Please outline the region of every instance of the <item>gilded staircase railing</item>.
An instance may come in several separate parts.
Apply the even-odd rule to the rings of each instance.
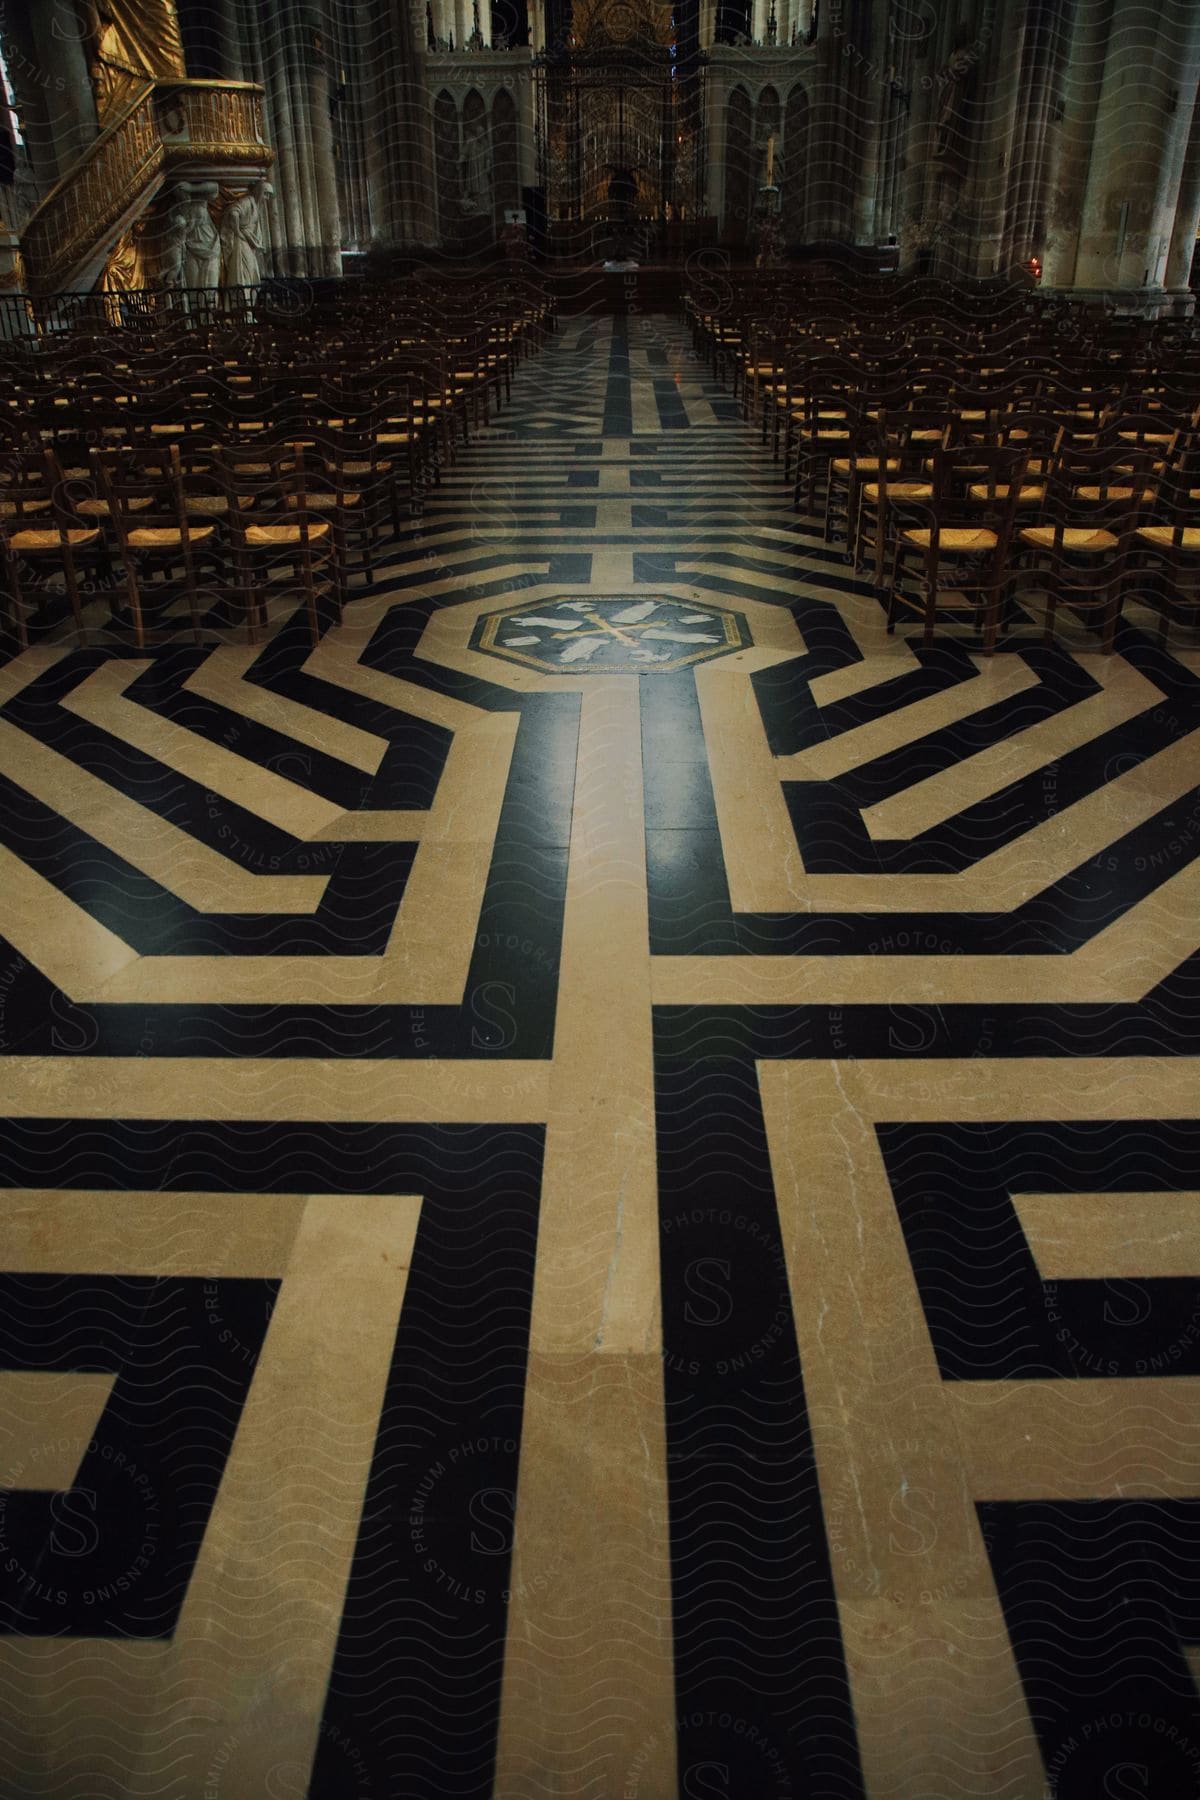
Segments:
[[[149,82],[96,138],[78,162],[43,198],[21,232],[21,248],[32,293],[49,294],[67,289],[137,207],[141,195],[148,203],[166,175],[224,170],[230,167],[263,170],[274,158],[265,140],[262,89],[254,84],[172,79]]]

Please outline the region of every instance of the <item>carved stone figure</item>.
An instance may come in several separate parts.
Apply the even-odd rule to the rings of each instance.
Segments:
[[[186,204],[176,203],[166,215],[157,236],[156,249],[157,279],[159,287],[166,289],[179,289],[184,281],[185,241],[187,233],[188,216]]]
[[[938,77],[943,93],[934,134],[933,155],[935,160],[946,161],[955,153],[963,123],[962,106],[967,80],[973,66],[974,59],[969,49],[960,49],[951,56]]]
[[[184,249],[184,281],[187,288],[215,288],[219,283],[221,259],[221,236],[209,210],[209,202],[219,191],[215,182],[196,185],[185,206]]]
[[[117,115],[149,77],[184,77],[186,70],[177,12],[172,0],[81,0],[83,25],[99,122],[103,126]]]
[[[476,123],[468,135],[464,147],[461,169],[462,189],[462,208],[465,213],[489,215],[493,207],[492,189],[491,154],[486,128],[481,121]]]
[[[227,207],[222,219],[220,234],[223,257],[222,286],[257,288],[261,281],[265,244],[260,200],[269,196],[273,190],[266,182],[240,196]]]

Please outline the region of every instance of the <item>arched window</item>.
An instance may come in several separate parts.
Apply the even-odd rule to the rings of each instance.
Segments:
[[[781,208],[784,244],[806,243],[808,237],[807,196],[809,153],[810,111],[808,95],[802,84],[797,83],[788,94],[784,120],[782,168],[777,176],[781,189]]]
[[[757,196],[754,191],[755,172],[752,138],[752,105],[747,91],[739,85],[730,94],[727,107],[724,236],[731,245],[739,247],[747,243]]]
[[[492,138],[494,161],[494,193],[497,221],[502,224],[504,209],[520,207],[520,181],[517,110],[512,95],[504,88],[495,95],[492,110]]]
[[[437,187],[440,229],[443,236],[451,229],[459,213],[460,185],[460,147],[458,111],[452,94],[443,88],[434,99],[433,130],[437,175]]]
[[[760,93],[757,104],[755,138],[758,145],[764,144],[769,136],[775,136],[778,142],[781,125],[781,106],[778,92],[773,86],[767,85]]]

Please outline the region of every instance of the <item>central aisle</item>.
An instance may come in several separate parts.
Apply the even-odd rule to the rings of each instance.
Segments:
[[[299,619],[264,646],[175,644],[138,656],[37,648],[0,668],[6,942],[0,967],[10,1424],[1,1526],[19,1569],[5,1595],[6,1766],[31,1770],[23,1794],[175,1800],[309,1791],[315,1800],[674,1800],[676,1794],[922,1800],[975,1793],[1032,1800],[1098,1710],[1093,1604],[1131,1609],[1125,1638],[1174,1684],[1145,1704],[1190,1735],[1189,1619],[1158,1604],[1179,1583],[1146,1567],[1186,1527],[1197,1440],[1188,1376],[1200,1373],[1186,1204],[1196,1193],[1194,956],[1200,903],[1197,658],[1125,628],[1110,659],[1016,631],[992,660],[949,633],[928,649],[886,635],[880,604],[794,512],[771,457],[690,355],[678,320],[572,318],[518,374],[511,403],[447,473],[414,533],[314,651]],[[54,1530],[71,1484],[90,1494],[95,1536]],[[1139,1260],[1151,1309],[1125,1326]]]

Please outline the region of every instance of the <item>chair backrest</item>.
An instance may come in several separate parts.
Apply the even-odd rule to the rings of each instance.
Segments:
[[[44,449],[14,442],[0,449],[0,547],[7,561],[13,554],[9,541],[11,535],[26,529],[53,530],[61,536],[68,519],[69,508],[65,495],[57,493],[57,473],[51,454]]]
[[[1040,522],[1055,527],[1055,545],[1061,547],[1064,530],[1086,525],[1107,531],[1126,542],[1147,506],[1153,504],[1157,490],[1155,459],[1151,452],[1119,443],[1082,450],[1069,445],[1061,450],[1047,487]]]
[[[302,442],[256,438],[239,444],[223,443],[214,454],[214,465],[223,483],[227,506],[227,524],[236,550],[243,552],[256,546],[249,535],[254,528],[298,527],[297,545],[306,551],[317,527],[324,531],[317,512],[308,505],[309,480],[313,467],[311,453]]]
[[[180,452],[175,444],[133,446],[115,450],[92,450],[93,492],[106,503],[108,515],[123,551],[129,552],[133,547],[132,532],[178,534],[180,546],[186,551],[194,530],[185,505]]]
[[[1022,492],[1028,459],[1025,450],[1018,446],[969,445],[956,448],[940,448],[933,454],[931,475],[932,499],[930,509],[936,530],[960,526],[982,527],[995,535],[998,552],[1006,547]]]

